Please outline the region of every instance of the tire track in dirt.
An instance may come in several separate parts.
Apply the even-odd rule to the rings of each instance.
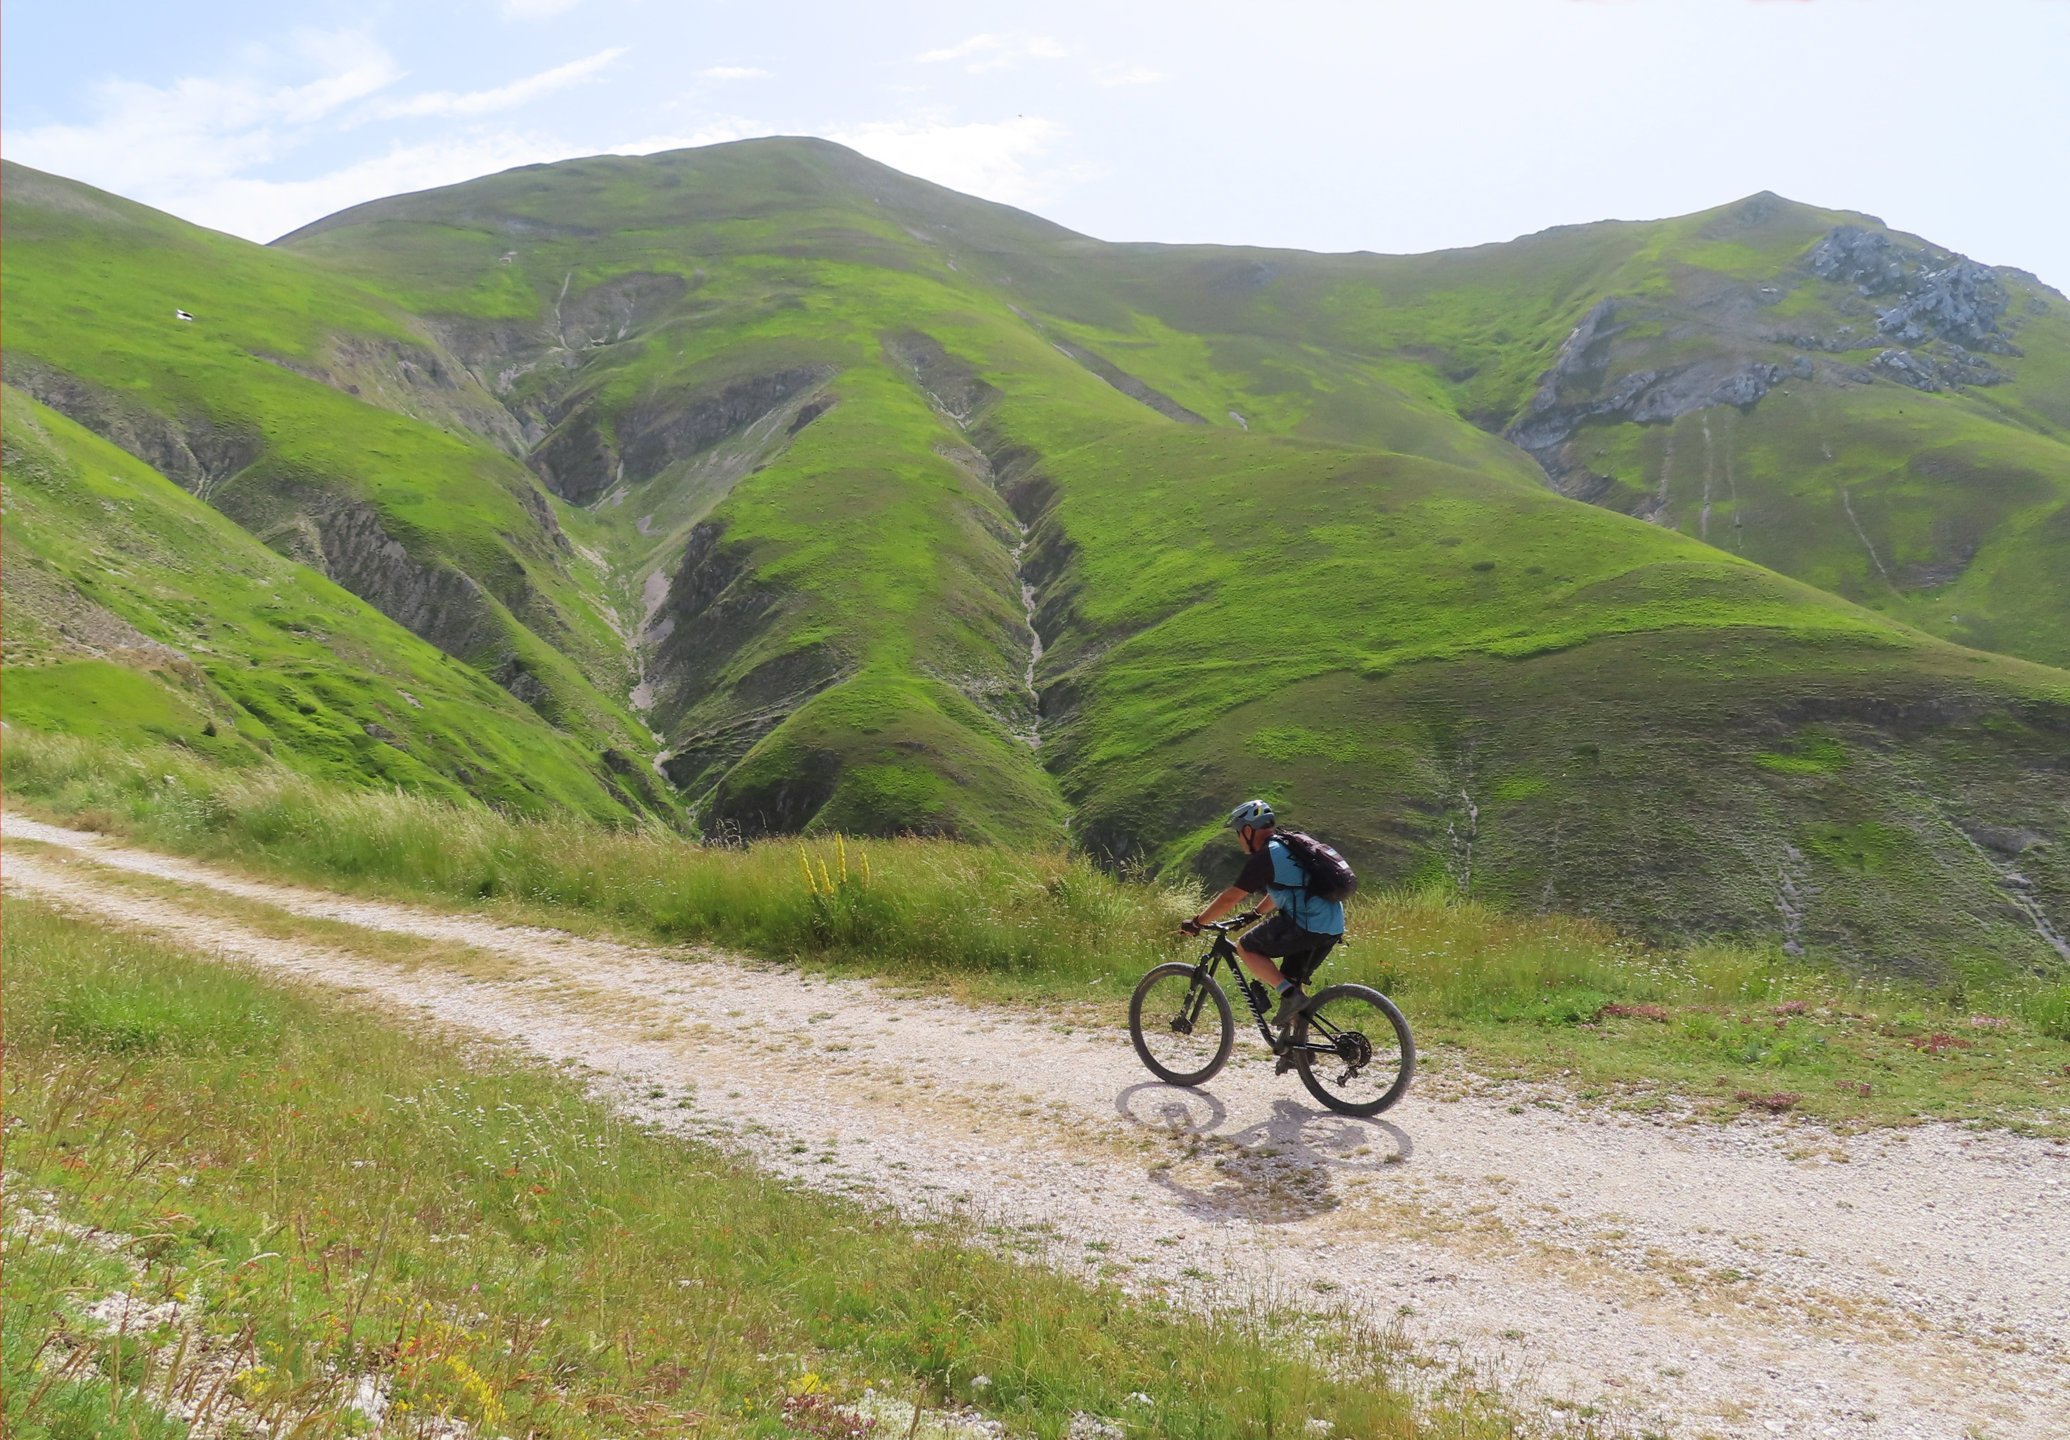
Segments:
[[[1936,1125],[1843,1138],[1805,1123],[1680,1124],[1541,1108],[1562,1100],[1538,1086],[1489,1087],[1441,1055],[1407,1100],[1379,1122],[1322,1113],[1252,1045],[1204,1092],[1179,1091],[1148,1079],[1117,1024],[1058,1026],[1030,1012],[897,997],[869,981],[833,980],[711,952],[652,949],[259,881],[7,815],[4,834],[62,848],[7,851],[6,886],[359,996],[426,1022],[491,1037],[587,1070],[593,1090],[641,1120],[744,1148],[775,1173],[922,1216],[966,1207],[1000,1247],[1192,1306],[1275,1303],[1354,1312],[1442,1362],[1427,1378],[1466,1371],[1501,1382],[1526,1407],[1591,1405],[1628,1428],[1682,1434],[2057,1437],[2070,1425],[2070,1153],[2043,1141]],[[475,948],[498,963],[473,972],[285,941],[122,882],[107,870],[128,871],[349,925]]]

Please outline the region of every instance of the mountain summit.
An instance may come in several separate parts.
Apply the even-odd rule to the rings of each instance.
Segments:
[[[713,836],[828,828],[1057,845],[1152,869],[1218,863],[1217,820],[1234,798],[1263,791],[1382,879],[1600,915],[1654,934],[1739,933],[1926,974],[1964,963],[2061,965],[2070,873],[2062,845],[2070,730],[2070,303],[2022,272],[1984,267],[1872,220],[1761,195],[1681,220],[1562,227],[1502,245],[1406,257],[1108,243],[890,171],[827,141],[780,139],[532,167],[352,208],[258,248],[56,178],[8,165],[9,660],[35,676],[38,724],[83,727],[83,686],[155,675],[173,731],[209,714],[279,739],[273,761],[478,794],[519,808],[686,815]],[[155,515],[118,524],[185,578],[109,585],[92,496],[110,448]],[[84,604],[187,659],[191,673],[79,637]],[[332,607],[321,622],[249,603],[271,565]],[[204,526],[236,561],[221,582],[192,565]],[[430,683],[481,720],[425,721]]]

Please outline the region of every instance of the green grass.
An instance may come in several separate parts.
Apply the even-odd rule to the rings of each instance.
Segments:
[[[567,1436],[782,1435],[794,1396],[852,1403],[870,1388],[937,1409],[972,1404],[1024,1434],[1059,1437],[1079,1412],[1119,1418],[1132,1436],[1238,1436],[1329,1420],[1342,1433],[1381,1436],[1513,1434],[1488,1397],[1441,1396],[1419,1417],[1391,1378],[1404,1361],[1382,1338],[1324,1317],[1263,1313],[1196,1318],[989,1253],[959,1220],[915,1228],[868,1208],[778,1184],[723,1151],[632,1126],[584,1098],[576,1082],[401,1033],[380,1021],[184,952],[11,899],[6,902],[6,1430],[22,1437],[179,1435],[158,1405],[184,1394],[214,1422],[322,1436],[366,1433],[369,1419],[349,1403],[363,1382],[387,1402],[389,1430],[441,1416],[500,1433]],[[118,1338],[85,1318],[84,1305],[120,1290],[145,1304],[178,1303],[145,1332]],[[54,1217],[70,1230],[24,1226],[24,1210]]]
[[[827,837],[713,849],[664,833],[615,833],[567,822],[519,822],[479,808],[189,769],[173,783],[84,745],[18,738],[3,755],[9,793],[149,843],[285,878],[407,899],[505,908],[524,921],[603,928],[644,940],[712,942],[764,956],[1013,1004],[1057,1004],[1114,1025],[1138,976],[1154,962],[1195,953],[1174,931],[1206,898],[1192,885],[1123,880],[1063,851],[1023,851],[937,841]],[[1349,938],[1326,974],[1373,983],[1396,996],[1433,1050],[1453,1049],[1478,1076],[1542,1078],[1640,1108],[1736,1116],[1746,1095],[1797,1094],[1796,1108],[1836,1124],[1901,1123],[1927,1116],[2065,1133],[2070,1107],[2070,986],[1987,976],[1929,986],[1727,943],[1647,948],[1585,919],[1507,916],[1445,888],[1368,894],[1353,901]],[[1888,837],[1836,828],[1825,840],[1845,863],[1870,863]]]

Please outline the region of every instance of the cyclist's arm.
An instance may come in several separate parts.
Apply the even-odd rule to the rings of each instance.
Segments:
[[[1247,899],[1250,892],[1239,886],[1231,886],[1219,894],[1194,920],[1194,924],[1207,924],[1219,919]],[[1269,914],[1276,907],[1269,896],[1257,907],[1260,914]]]

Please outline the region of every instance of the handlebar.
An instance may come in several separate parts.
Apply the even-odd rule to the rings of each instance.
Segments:
[[[1246,928],[1260,919],[1260,913],[1255,909],[1222,921],[1199,923],[1187,922],[1180,927],[1185,932],[1195,934],[1210,931],[1226,935],[1234,931]]]

